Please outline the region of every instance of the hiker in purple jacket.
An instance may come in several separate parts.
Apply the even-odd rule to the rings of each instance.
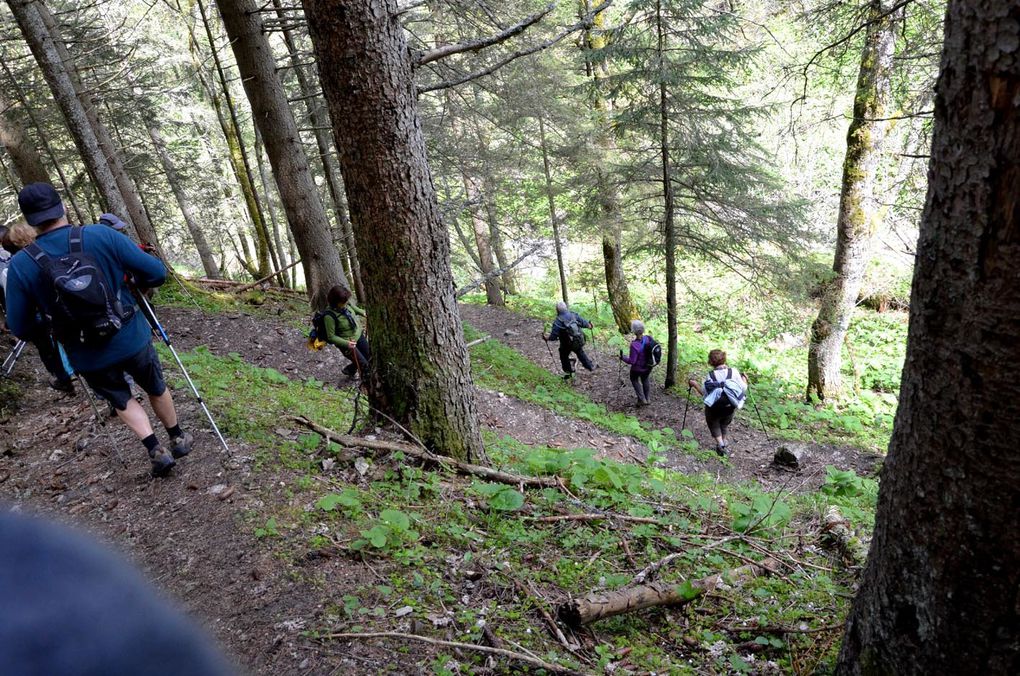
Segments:
[[[647,406],[650,402],[650,375],[652,367],[648,360],[648,347],[649,339],[644,335],[645,329],[643,322],[634,319],[631,323],[631,329],[636,338],[630,343],[630,353],[627,357],[621,350],[620,355],[621,361],[630,365],[630,380],[638,399],[637,406]]]

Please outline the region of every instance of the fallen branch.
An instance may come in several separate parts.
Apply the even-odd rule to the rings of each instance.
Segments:
[[[455,298],[460,298],[483,285],[488,280],[494,277],[502,275],[516,267],[527,258],[539,250],[542,246],[541,243],[534,246],[505,267],[491,271],[480,278],[455,291]]]
[[[707,593],[715,590],[724,584],[738,584],[760,576],[770,574],[779,568],[779,563],[773,559],[767,559],[758,564],[742,566],[721,574],[716,574],[681,585],[674,583],[657,582],[629,587],[614,591],[592,593],[581,599],[573,599],[559,606],[557,615],[570,627],[579,627],[603,619],[651,607],[684,605]]]
[[[482,343],[490,339],[492,336],[486,335],[482,337],[465,344],[468,349],[469,348]]]
[[[276,277],[289,270],[302,262],[301,259],[300,258],[278,271],[274,272],[269,275],[241,287],[235,290],[234,293],[239,294],[244,292],[268,281],[274,277]]]
[[[740,536],[729,536],[712,543],[699,547],[693,550],[687,550],[670,554],[663,558],[649,565],[634,577],[631,584],[636,585],[642,584],[656,576],[660,570],[678,558],[692,553],[696,551],[702,551],[714,548],[732,540],[740,539]]]
[[[465,462],[426,451],[411,444],[393,441],[373,440],[338,433],[321,426],[302,416],[292,416],[291,419],[307,427],[326,439],[350,447],[358,447],[389,452],[400,452],[420,460],[444,466],[463,474],[477,476],[494,482],[517,486],[544,487],[559,487],[558,477],[530,477],[513,474]]]
[[[577,521],[586,522],[608,520],[616,520],[641,523],[661,525],[660,521],[656,519],[648,517],[639,517],[627,515],[590,513],[588,514],[577,514],[559,515],[540,517],[525,517],[525,520],[543,523],[548,523],[564,521]]]
[[[526,585],[513,577],[509,576],[521,595],[529,598],[543,618],[550,632],[560,643],[566,650],[573,652],[574,648],[572,648],[559,626],[550,614],[545,608],[541,598],[528,581]]]
[[[345,633],[328,634],[326,638],[337,639],[358,639],[387,638],[405,640],[413,640],[448,648],[479,652],[503,657],[544,669],[552,673],[577,676],[581,673],[570,668],[547,662],[539,658],[506,649],[443,640],[412,634],[393,632]]]
[[[823,539],[833,544],[845,561],[855,568],[863,568],[867,558],[867,547],[853,531],[850,524],[835,506],[830,506],[825,513],[822,530]]]

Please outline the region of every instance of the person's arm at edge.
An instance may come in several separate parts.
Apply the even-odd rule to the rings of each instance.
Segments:
[[[150,288],[161,286],[165,283],[168,275],[167,268],[160,259],[144,252],[129,238],[125,235],[111,231],[108,241],[113,248],[118,259],[125,271],[133,275],[136,283],[139,287]]]
[[[6,322],[9,329],[18,339],[26,340],[33,335],[36,328],[35,316],[37,311],[29,296],[26,292],[26,286],[19,271],[12,266],[8,270],[6,301],[7,305]]]

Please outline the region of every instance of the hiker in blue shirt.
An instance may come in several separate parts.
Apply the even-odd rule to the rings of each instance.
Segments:
[[[620,360],[630,365],[630,380],[638,399],[637,406],[647,406],[650,402],[650,375],[652,366],[649,362],[648,354],[649,338],[645,336],[645,325],[639,320],[632,320],[631,329],[635,336],[635,340],[631,342],[629,356],[625,356],[621,349]]]
[[[565,380],[570,379],[575,372],[570,355],[576,354],[583,367],[589,371],[594,370],[595,366],[584,351],[585,338],[583,328],[593,329],[593,324],[576,313],[571,311],[565,302],[560,301],[556,305],[557,316],[554,321],[549,335],[542,338],[547,341],[559,340],[559,355]]]
[[[80,236],[81,251],[94,261],[100,283],[96,285],[108,292],[108,302],[123,324],[106,341],[62,339],[70,363],[92,389],[114,406],[118,415],[143,443],[149,455],[153,476],[166,476],[177,460],[191,451],[192,435],[181,430],[173,400],[164,380],[161,366],[152,344],[150,327],[138,309],[125,279],[128,274],[137,286],[150,288],[162,285],[168,274],[162,262],[139,249],[130,239],[110,228],[100,225],[73,227],[69,225],[63,203],[53,186],[44,182],[26,185],[19,194],[19,205],[29,225],[36,228],[38,236],[35,244],[18,253],[11,261],[8,272],[8,326],[17,337],[29,337],[38,327],[37,312],[48,318],[65,317],[66,303],[57,305],[60,297],[54,282],[43,266],[73,258],[72,239]],[[148,394],[154,411],[166,429],[170,440],[169,452],[163,449],[153,430],[147,413],[132,396],[125,372]],[[58,336],[80,331],[84,337],[86,326],[62,325],[68,320],[62,319],[52,327]]]

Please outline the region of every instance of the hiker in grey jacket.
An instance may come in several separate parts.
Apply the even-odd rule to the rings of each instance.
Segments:
[[[557,316],[552,325],[551,331],[548,336],[543,335],[543,339],[547,341],[559,340],[559,355],[565,379],[570,379],[575,371],[570,357],[572,353],[576,354],[583,367],[589,371],[594,370],[595,366],[583,350],[585,339],[583,329],[593,329],[593,324],[576,313],[569,310],[567,304],[561,301],[556,304]]]

